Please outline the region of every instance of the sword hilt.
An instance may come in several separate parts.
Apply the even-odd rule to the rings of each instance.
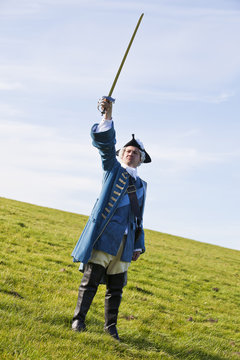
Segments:
[[[104,115],[106,111],[106,109],[101,110],[103,109],[101,109],[102,105],[102,101],[110,102],[115,103],[115,99],[110,96],[102,96],[98,101],[97,109],[101,112],[101,115]]]

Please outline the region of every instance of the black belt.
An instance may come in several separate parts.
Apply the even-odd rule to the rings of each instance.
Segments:
[[[133,180],[131,176],[130,175],[129,181],[129,185],[127,189],[127,192],[129,197],[131,209],[134,215],[137,219],[137,223],[138,227],[140,226],[141,222],[141,213],[140,208],[137,197],[136,192],[136,187],[133,183]]]

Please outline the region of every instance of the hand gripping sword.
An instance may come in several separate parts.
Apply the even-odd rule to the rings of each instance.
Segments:
[[[105,112],[105,110],[100,110],[100,104],[104,99],[104,101],[108,101],[114,103],[115,101],[115,99],[111,97],[117,82],[123,66],[124,64],[130,49],[134,39],[139,26],[144,15],[144,13],[142,13],[139,19],[132,36],[124,55],[118,70],[112,85],[110,90],[108,94],[108,96],[104,96],[100,99],[99,99],[97,108],[101,112],[102,116]]]

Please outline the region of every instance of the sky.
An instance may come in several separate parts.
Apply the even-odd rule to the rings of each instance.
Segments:
[[[97,109],[97,101],[102,95],[107,95],[140,15],[145,13],[113,94],[116,101],[113,107],[113,118],[117,136],[117,149],[130,140],[132,132],[141,140],[152,159],[152,164],[143,164],[137,172],[148,184],[144,221],[145,228],[234,249],[240,250],[240,50],[239,42],[240,24],[240,0],[144,0],[140,1],[124,0],[119,1],[111,0],[0,0],[0,196],[57,209],[88,215],[101,189],[102,173],[99,155],[91,144],[90,129],[93,124],[101,121],[101,115]]]

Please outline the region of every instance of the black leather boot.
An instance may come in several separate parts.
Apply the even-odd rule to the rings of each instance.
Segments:
[[[92,263],[88,263],[85,267],[84,274],[79,288],[77,304],[72,321],[72,330],[81,332],[86,329],[85,320],[86,316],[96,292],[101,279],[105,272],[105,268],[100,265]]]
[[[116,326],[117,324],[117,320],[120,303],[121,303],[123,287],[125,285],[126,277],[126,272],[118,274],[112,275],[107,275],[107,287],[105,297],[105,321],[104,330],[108,333],[114,338],[119,341],[120,340],[118,334]]]

